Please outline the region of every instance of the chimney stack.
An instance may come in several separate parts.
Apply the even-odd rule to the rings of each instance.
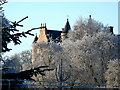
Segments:
[[[38,38],[37,42],[44,42],[42,41],[47,42],[48,40],[46,34],[47,29],[46,24],[46,23],[42,24],[41,23],[40,34]]]
[[[113,26],[109,26],[108,29],[109,30],[112,35],[113,33]]]

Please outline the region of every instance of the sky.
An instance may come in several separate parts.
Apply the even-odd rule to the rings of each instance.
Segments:
[[[21,28],[17,28],[21,31],[19,32],[26,31],[32,28],[39,27],[41,23],[46,23],[48,29],[61,29],[64,27],[68,17],[70,24],[72,28],[76,21],[76,20],[80,18],[80,17],[84,18],[88,18],[89,15],[92,15],[92,18],[98,21],[103,23],[105,25],[112,25],[114,28],[114,33],[117,34],[118,34],[118,2],[116,1],[109,0],[109,3],[108,1],[104,2],[105,1],[101,2],[89,1],[90,2],[86,1],[87,2],[80,1],[74,0],[76,1],[70,1],[64,0],[67,2],[58,2],[53,0],[50,2],[49,2],[46,0],[44,1],[46,2],[34,0],[34,1],[31,0],[31,2],[27,0],[22,1],[16,0],[11,0],[3,6],[4,11],[5,9],[4,13],[7,19],[11,21],[18,21],[26,16],[29,18],[20,23],[24,25],[25,26]],[[21,38],[22,43],[19,45],[14,46],[13,43],[9,44],[9,48],[10,48],[14,49],[12,50],[9,52],[8,52],[4,54],[9,56],[22,51],[32,49],[32,43],[34,39],[34,36],[29,36],[26,38]],[[34,30],[36,31],[32,31],[31,33],[39,35],[39,30]]]

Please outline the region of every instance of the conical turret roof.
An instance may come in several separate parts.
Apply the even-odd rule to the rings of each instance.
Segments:
[[[62,32],[64,33],[68,33],[71,28],[68,18],[67,21],[65,25],[65,27],[64,27]]]
[[[33,43],[36,43],[38,39],[37,34],[36,35],[34,39]]]

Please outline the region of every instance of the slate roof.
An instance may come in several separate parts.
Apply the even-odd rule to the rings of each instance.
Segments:
[[[48,39],[52,39],[53,41],[57,40],[61,40],[61,35],[62,31],[54,30],[48,30],[46,31],[47,37]]]

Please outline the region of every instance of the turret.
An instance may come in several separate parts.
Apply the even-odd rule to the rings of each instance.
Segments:
[[[62,28],[61,39],[64,40],[67,36],[68,32],[72,29],[71,28],[68,18],[64,28]]]

